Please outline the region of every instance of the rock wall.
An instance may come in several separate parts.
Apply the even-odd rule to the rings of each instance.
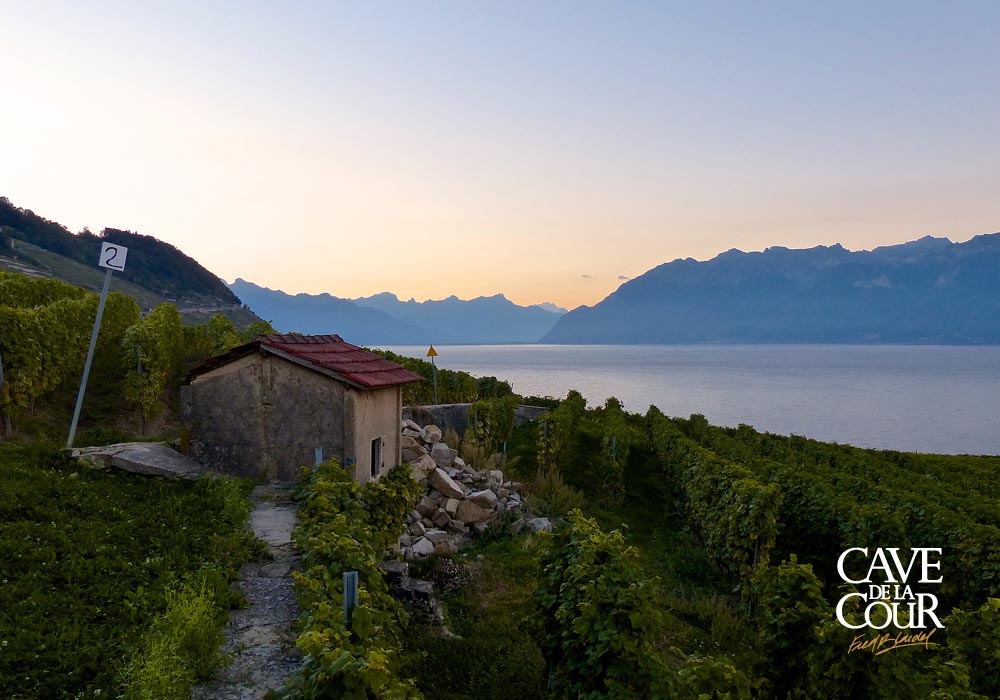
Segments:
[[[406,559],[418,559],[433,555],[450,556],[472,542],[474,536],[483,532],[502,515],[509,512],[524,513],[523,484],[507,479],[500,469],[477,471],[459,456],[457,451],[442,441],[442,428],[433,424],[422,426],[407,418],[402,424],[402,460],[410,466],[412,476],[424,486],[424,494],[406,519],[407,531],[399,540],[400,551]],[[526,514],[512,524],[512,530],[552,530],[552,523],[545,518],[532,518]]]

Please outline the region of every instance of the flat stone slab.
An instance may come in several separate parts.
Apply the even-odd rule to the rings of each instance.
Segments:
[[[256,504],[250,516],[250,526],[256,536],[273,548],[283,547],[292,543],[292,532],[296,525],[296,508],[291,502],[287,493],[282,487],[258,486],[250,496]]]
[[[206,473],[204,467],[184,456],[163,442],[130,442],[94,447],[72,448],[70,456],[94,468],[113,468],[132,473],[171,479],[194,479]]]

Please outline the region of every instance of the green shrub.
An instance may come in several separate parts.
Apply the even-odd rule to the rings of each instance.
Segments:
[[[490,399],[482,399],[472,404],[469,414],[470,422],[469,428],[466,432],[467,439],[471,436],[474,441],[485,448],[489,454],[500,451],[503,445],[510,437],[513,431],[516,413],[517,397],[509,395],[502,398]]]
[[[223,607],[217,595],[217,587],[220,578],[224,586],[226,581],[219,570],[207,569],[195,577],[195,581],[187,583],[167,592],[167,607],[165,613],[155,621],[143,636],[140,646],[123,673],[123,693],[125,700],[188,700],[193,683],[209,678],[222,659],[221,646],[225,639],[221,629],[226,617],[227,607]]]
[[[663,621],[656,605],[658,582],[645,574],[640,565],[637,549],[627,545],[621,531],[603,532],[595,521],[587,519],[577,510],[570,514],[570,524],[552,535],[552,545],[541,557],[542,576],[538,591],[538,613],[534,623],[540,635],[540,644],[550,667],[556,696],[588,699],[648,697],[653,683],[652,666],[648,660],[655,655],[655,644]]]
[[[752,696],[752,682],[743,672],[736,668],[731,660],[725,657],[709,657],[695,656],[686,659],[678,668],[656,674],[653,697],[677,700],[750,700]]]
[[[302,632],[296,643],[306,656],[302,669],[278,695],[287,698],[328,698],[402,700],[420,698],[413,681],[401,679],[398,674],[402,629],[408,617],[402,607],[390,596],[379,566],[387,549],[403,530],[404,519],[421,489],[411,477],[407,467],[397,467],[378,480],[359,485],[335,459],[312,468],[303,487],[296,538],[303,555],[305,573],[295,573],[302,613]],[[358,601],[350,627],[345,624],[342,613],[343,590],[342,573],[358,571]]]
[[[972,668],[978,672],[972,675],[971,689],[988,697],[996,698],[1000,697],[1000,599],[991,598],[979,609],[967,612],[958,609],[954,610],[944,622],[948,631],[948,644],[954,652]]]
[[[584,508],[585,498],[582,492],[566,484],[558,470],[542,467],[532,481],[527,499],[527,506],[529,511],[545,517],[563,517],[572,510]]]

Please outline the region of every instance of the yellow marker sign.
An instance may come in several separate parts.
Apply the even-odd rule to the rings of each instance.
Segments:
[[[431,345],[426,355],[428,357],[434,357],[438,356],[438,353],[433,346],[434,345]]]

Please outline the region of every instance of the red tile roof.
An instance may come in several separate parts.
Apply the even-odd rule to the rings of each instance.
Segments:
[[[339,335],[294,335],[270,334],[262,336],[253,342],[233,349],[223,355],[211,358],[192,370],[190,374],[192,376],[208,371],[247,354],[257,348],[329,375],[362,389],[394,386],[424,380],[422,376],[345,341]]]

